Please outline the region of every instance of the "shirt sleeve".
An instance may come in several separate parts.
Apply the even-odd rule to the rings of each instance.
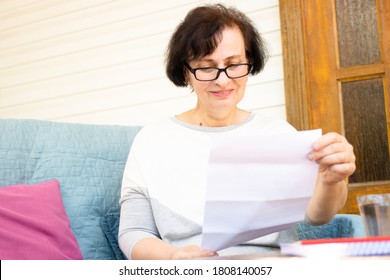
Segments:
[[[118,239],[119,247],[127,258],[131,260],[131,255],[133,248],[138,241],[150,237],[159,238],[159,234],[156,227],[149,196],[143,178],[136,156],[137,143],[135,142],[130,152],[125,169],[122,182],[121,197],[119,202],[121,206]]]
[[[131,259],[131,255],[133,248],[138,241],[149,237],[160,238],[156,227],[149,199],[142,193],[136,193],[135,189],[133,193],[125,196],[121,198],[121,209],[118,240],[119,246],[122,251],[128,259]]]

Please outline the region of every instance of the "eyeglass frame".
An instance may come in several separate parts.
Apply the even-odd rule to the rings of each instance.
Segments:
[[[236,79],[241,78],[246,76],[250,73],[252,65],[251,63],[237,63],[231,64],[225,67],[226,68],[210,67],[206,67],[192,68],[188,63],[184,63],[184,64],[189,71],[193,74],[196,80],[204,82],[209,81],[213,81],[218,79],[222,71],[223,72],[224,72],[228,78],[232,79]],[[206,80],[202,80],[197,78],[196,73],[197,70],[201,70],[202,69],[215,69],[218,71],[215,78],[214,79]],[[230,77],[227,71],[228,68],[234,66],[240,66],[243,65],[247,65],[248,67],[248,73],[244,75],[237,77]]]

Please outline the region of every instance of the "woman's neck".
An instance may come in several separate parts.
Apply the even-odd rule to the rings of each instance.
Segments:
[[[177,119],[193,125],[212,127],[219,127],[233,125],[242,123],[246,120],[250,113],[238,108],[234,108],[233,110],[227,111],[210,112],[204,111],[197,107],[181,114],[177,116]]]

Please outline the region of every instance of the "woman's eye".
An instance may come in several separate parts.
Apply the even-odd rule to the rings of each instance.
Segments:
[[[215,71],[215,68],[207,67],[204,68],[198,69],[205,73],[209,73]]]

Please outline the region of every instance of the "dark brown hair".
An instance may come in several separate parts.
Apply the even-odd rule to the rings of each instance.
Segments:
[[[250,73],[253,75],[258,73],[264,68],[268,55],[265,43],[249,18],[243,13],[234,8],[228,8],[220,4],[208,5],[195,8],[188,13],[183,22],[181,22],[172,36],[167,49],[166,58],[166,73],[168,77],[176,86],[183,87],[187,86],[185,62],[202,58],[214,52],[220,42],[222,33],[226,27],[232,27],[237,26],[241,31],[243,36],[248,60],[252,65]]]

